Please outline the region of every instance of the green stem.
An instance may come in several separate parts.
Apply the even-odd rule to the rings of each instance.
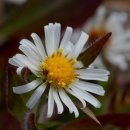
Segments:
[[[24,118],[23,129],[24,130],[37,130],[35,123],[35,117],[34,113],[30,110],[25,114]]]

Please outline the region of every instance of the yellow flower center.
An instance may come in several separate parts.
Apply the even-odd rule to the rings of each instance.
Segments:
[[[75,69],[74,65],[76,62],[76,60],[74,59],[67,59],[67,56],[65,56],[62,54],[62,50],[60,47],[57,52],[52,54],[53,55],[49,57],[41,63],[41,67],[43,71],[44,76],[45,74],[46,79],[52,86],[57,87],[64,87],[62,88],[68,87],[68,85],[74,81],[76,77]]]

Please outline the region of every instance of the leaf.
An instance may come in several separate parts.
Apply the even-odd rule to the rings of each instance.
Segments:
[[[93,113],[87,106],[86,108],[82,109],[81,110],[87,115],[91,118],[97,123],[100,125],[101,125],[101,124]]]
[[[81,54],[78,59],[82,61],[85,67],[89,66],[99,54],[105,44],[110,37],[112,33],[107,33],[106,35],[102,36],[103,37],[96,39],[98,40],[93,41],[95,42],[91,44],[93,45],[90,45],[90,47],[86,49],[86,51]]]
[[[91,119],[89,118],[76,121],[73,122],[65,125],[59,128],[59,130],[80,130],[78,129],[83,130],[110,130],[110,129],[114,130],[114,129],[118,130],[123,129],[123,130],[128,129],[130,129],[130,114],[126,113],[113,113],[111,114],[107,114],[99,116],[97,118],[100,122],[102,126],[102,127],[96,123]]]
[[[96,117],[93,113],[88,107],[82,108],[82,104],[81,103],[77,101],[77,102],[74,103],[78,106],[77,107],[81,109],[81,111],[82,111],[92,119],[97,123],[100,125],[101,125],[97,118]]]
[[[15,86],[21,85],[26,83],[18,76],[17,75],[14,68],[9,66],[8,69],[8,85],[6,96],[7,94],[7,99],[6,101],[8,106],[7,106],[11,113],[13,113],[17,119],[21,119],[23,118],[23,114],[27,111],[27,109],[25,105],[26,100],[27,100],[30,95],[31,94],[27,94],[21,95],[13,93],[13,90],[12,87]]]
[[[55,1],[47,0],[36,0],[38,1],[33,0],[32,1],[28,1],[28,3],[18,10],[17,15],[13,17],[5,23],[0,26],[0,36],[3,37],[14,35],[15,36],[22,36],[26,34],[30,33],[33,31],[39,31],[39,28],[41,28],[46,24],[49,22],[58,22],[62,23],[63,26],[69,25],[70,26],[76,27],[76,26],[81,24],[89,17],[93,14],[95,10],[102,1],[103,0],[90,0],[92,1],[86,0],[79,1],[77,0],[53,0]],[[41,29],[40,33],[42,31]]]

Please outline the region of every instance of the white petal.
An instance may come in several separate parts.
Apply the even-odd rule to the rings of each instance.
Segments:
[[[26,47],[29,48],[39,55],[40,54],[35,45],[30,41],[26,39],[22,39],[20,42],[21,46],[22,45],[28,46]]]
[[[58,114],[61,114],[63,111],[63,105],[60,99],[58,94],[57,89],[52,88],[53,90],[53,96],[57,106],[58,112]]]
[[[55,23],[55,24],[50,23],[49,26],[49,31],[50,35],[49,33],[50,40],[49,38],[51,45],[51,51],[49,55],[52,55],[52,53],[56,52],[59,46],[60,41],[60,37],[61,25],[59,23]]]
[[[74,86],[70,88],[78,95],[76,96],[78,96],[82,98],[88,102],[89,103],[93,105],[94,107],[99,108],[101,105],[99,101],[93,96],[87,92],[80,89]]]
[[[21,73],[24,67],[18,67],[16,71],[16,72],[20,77],[21,75]]]
[[[20,54],[16,54],[16,55],[9,59],[9,63],[15,66],[20,67],[27,67],[25,63],[25,61],[24,63],[22,59],[21,61],[21,57],[25,57],[26,60],[28,58],[24,56],[26,55]],[[20,56],[20,57],[19,58],[19,56]]]
[[[35,60],[35,61],[39,63],[42,59],[42,57],[36,53],[31,49],[29,48],[25,45],[20,45],[19,48],[27,57],[30,57]]]
[[[84,67],[83,63],[80,61],[79,61],[73,66],[76,68],[80,68]]]
[[[52,116],[54,107],[54,103],[53,92],[52,87],[50,87],[48,98],[48,108],[47,117],[50,118]]]
[[[31,36],[33,39],[37,48],[37,49],[41,55],[43,59],[47,56],[46,55],[44,47],[42,42],[40,38],[36,33],[32,33]]]
[[[39,66],[39,62],[40,62],[38,57],[38,61],[37,58],[31,55],[30,54],[29,50],[27,51],[27,48],[31,48],[30,46],[32,46],[32,49],[30,49],[30,51],[32,50],[33,53],[33,51],[36,53],[35,50],[36,50],[36,48],[34,48],[35,50],[32,50],[33,49],[33,46],[35,47],[33,44],[32,45],[26,45],[26,44],[23,44],[20,46],[21,49],[24,49],[24,51],[27,54],[26,59],[28,59],[28,61],[30,61],[31,63],[32,64],[35,65],[37,67]],[[26,39],[23,39],[21,42],[23,41],[23,43],[25,43],[25,41]],[[30,42],[30,41],[27,41],[28,44],[31,44],[31,43],[28,43],[28,42]],[[22,62],[21,59],[18,60]],[[25,55],[22,56],[22,57],[24,56],[25,57]],[[24,48],[26,48],[25,50]],[[21,56],[22,54],[20,54]],[[37,51],[38,52],[38,50]],[[33,45],[33,46],[32,45]],[[27,52],[27,53],[26,52]],[[37,54],[38,55],[38,54]],[[40,55],[40,54],[39,54]],[[35,59],[35,60],[34,60]]]
[[[34,91],[34,93],[33,94],[28,101],[26,105],[28,108],[32,109],[38,101],[42,95],[46,88],[46,84],[45,83],[41,85]]]
[[[51,23],[48,25],[44,26],[45,36],[45,43],[46,49],[48,56],[51,56],[54,51],[54,28],[52,23]]]
[[[61,46],[59,47],[64,49],[66,45],[67,45],[70,40],[73,30],[71,27],[67,27],[64,35],[60,45]]]
[[[22,63],[23,66],[28,66],[26,67],[32,68],[36,70],[39,70],[38,66],[34,64],[33,65],[33,61],[32,63],[29,58],[27,56],[20,54],[16,54],[15,59],[19,61],[21,63]],[[33,58],[33,60],[34,60],[34,59]]]
[[[79,74],[79,76],[78,77],[82,79],[90,80],[94,80],[107,81],[108,79],[109,71],[101,69],[100,69],[86,68],[88,69],[83,69],[77,70],[77,74]]]
[[[82,32],[80,37],[74,48],[70,54],[70,58],[71,57],[77,58],[81,52],[83,48],[89,37],[85,32]]]
[[[95,80],[104,81],[108,81],[108,76],[98,75],[93,75],[83,74],[79,75],[81,76],[76,76],[80,79],[89,80]]]
[[[57,51],[58,48],[60,43],[60,38],[61,28],[61,24],[57,23],[55,23],[54,26],[55,26],[54,39],[55,46],[54,51]]]
[[[78,40],[80,36],[82,31],[81,30],[83,29],[79,28],[77,29],[75,29],[71,37],[70,41],[71,41],[75,44]]]
[[[48,53],[49,49],[50,48],[48,48],[50,44],[49,39],[49,28],[47,24],[45,27],[44,25],[45,38],[45,45],[47,53],[48,55],[49,51]]]
[[[26,56],[22,54],[16,54],[13,58],[13,59],[16,63],[21,64],[21,66],[27,67],[28,65],[28,60],[27,56]]]
[[[79,113],[76,107],[69,97],[65,92],[64,90],[59,90],[59,94],[61,99],[65,105],[69,108],[70,113],[74,112],[76,118],[77,117],[79,116]]]
[[[50,35],[49,33],[50,37],[50,44],[51,46],[50,45],[51,49],[51,53],[48,55],[52,55],[55,51],[55,26],[51,23],[49,23],[49,29]]]
[[[63,54],[65,55],[70,53],[74,47],[73,43],[69,41],[68,44],[66,44],[65,48],[63,50]]]
[[[10,58],[8,62],[10,62],[8,63],[14,66],[18,67],[23,66],[18,63],[17,64],[17,60],[16,62],[14,57],[12,58]]]
[[[75,82],[74,86],[78,87],[79,89],[87,91],[98,95],[104,95],[105,92],[103,88],[99,85],[92,83],[81,81],[80,82],[79,80]]]
[[[92,68],[88,68],[86,69],[81,69],[77,71],[80,73],[85,73],[92,74],[105,75],[109,75],[111,73],[109,71],[102,69],[96,69]]]
[[[13,92],[17,94],[22,94],[30,91],[36,88],[42,81],[37,79],[38,80],[35,80],[27,84],[15,87],[13,87]]]
[[[84,109],[86,106],[86,102],[80,97],[75,93],[73,93],[75,92],[70,89],[68,88],[65,90],[74,96],[78,99],[79,99],[79,102],[80,100],[83,106]]]
[[[28,58],[24,55],[20,54],[17,54],[15,57],[15,58],[20,64],[20,61],[23,65],[23,67],[28,67],[29,70],[36,75],[38,75],[39,68],[30,62]]]
[[[67,102],[67,98],[62,91],[63,90],[59,90],[59,95],[62,101],[68,108],[70,113],[74,112],[73,111],[73,110],[69,102],[68,100]]]
[[[35,59],[31,57],[27,57],[29,62],[34,66],[36,66],[34,67],[38,69],[40,65],[40,62],[35,60],[33,60]]]

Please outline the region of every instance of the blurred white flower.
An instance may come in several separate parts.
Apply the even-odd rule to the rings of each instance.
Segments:
[[[86,101],[95,107],[99,108],[101,104],[91,93],[99,95],[104,95],[104,89],[99,85],[92,83],[86,81],[88,80],[92,80],[107,81],[108,79],[109,72],[105,70],[101,69],[96,69],[90,68],[82,69],[83,65],[77,59],[85,44],[89,37],[86,33],[82,32],[80,37],[74,45],[70,40],[73,30],[71,27],[67,27],[64,36],[60,42],[61,25],[58,23],[53,24],[49,22],[49,25],[44,26],[45,36],[45,49],[42,42],[39,37],[36,33],[32,33],[31,36],[34,42],[34,44],[30,41],[26,39],[21,40],[19,48],[24,54],[17,54],[9,59],[9,63],[17,67],[17,74],[21,76],[21,72],[24,67],[28,67],[28,68],[37,78],[31,82],[27,84],[15,87],[13,87],[13,92],[17,94],[21,94],[26,93],[34,89],[35,89],[33,94],[28,101],[26,105],[31,110],[39,100],[43,93],[44,93],[45,89],[49,87],[48,100],[48,108],[47,117],[51,117],[53,113],[54,103],[56,103],[57,107],[58,114],[60,114],[64,111],[63,104],[67,106],[70,112],[75,114],[75,117],[78,117],[79,115],[77,108],[68,95],[69,94],[74,96],[82,102],[83,108],[86,108]]]
[[[105,59],[113,65],[118,67],[118,68],[122,70],[126,70],[128,67],[128,61],[130,61],[130,29],[126,29],[124,26],[128,19],[128,17],[127,13],[123,12],[110,12],[110,14],[107,14],[107,9],[104,7],[106,6],[100,6],[97,11],[95,15],[88,21],[83,25],[82,30],[89,33],[91,39],[102,36],[103,35],[109,32],[112,32],[112,34],[111,38],[106,45],[103,50],[103,54]],[[99,58],[98,56],[94,62],[93,61],[93,66],[98,67],[105,67],[102,60],[101,55]],[[78,31],[78,28],[73,38],[73,40],[77,38],[79,36],[80,28]]]

